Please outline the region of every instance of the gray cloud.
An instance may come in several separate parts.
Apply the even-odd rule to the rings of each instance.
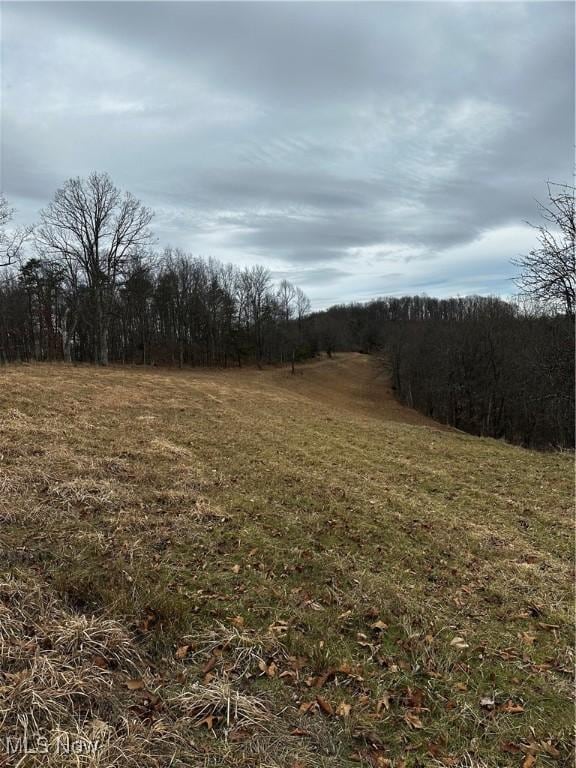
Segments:
[[[367,297],[379,293],[427,290],[432,293],[509,291],[510,258],[529,245],[531,234],[518,226],[535,215],[534,198],[543,196],[545,179],[569,181],[573,170],[574,130],[574,6],[570,3],[334,3],[10,2],[3,2],[2,188],[29,222],[65,178],[103,169],[157,210],[156,228],[160,241],[239,263],[264,262],[277,274],[298,280],[317,303]]]

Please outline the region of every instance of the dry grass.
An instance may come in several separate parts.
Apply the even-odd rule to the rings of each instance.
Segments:
[[[569,455],[536,453],[440,428],[394,402],[367,357],[349,356],[308,365],[295,378],[284,370],[196,372],[54,366],[9,367],[0,372],[0,563],[0,765],[217,766],[479,766],[562,765],[571,763],[573,615],[572,469]],[[6,755],[4,739],[23,735],[46,734],[48,755]],[[100,741],[95,753],[64,754],[61,747],[70,741]]]

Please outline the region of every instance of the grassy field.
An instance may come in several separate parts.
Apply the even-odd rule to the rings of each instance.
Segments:
[[[349,355],[302,366],[295,377],[288,370],[183,371],[41,365],[7,367],[0,372],[0,766],[251,766],[295,768],[318,766],[558,766],[571,764],[573,629],[572,459],[568,455],[542,454],[444,429],[395,403],[371,358]],[[6,754],[6,739],[27,733],[32,743],[40,731],[49,740],[48,755]]]

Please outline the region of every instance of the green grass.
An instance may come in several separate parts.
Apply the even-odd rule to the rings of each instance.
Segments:
[[[519,766],[531,754],[539,766],[568,764],[571,759],[573,610],[572,459],[567,455],[538,453],[444,429],[395,404],[365,358],[351,356],[304,367],[301,377],[282,371],[179,372],[37,365],[4,369],[0,396],[2,557],[10,571],[46,583],[73,611],[112,617],[123,624],[156,677],[157,693],[167,701],[193,689],[196,682],[214,686],[223,681],[263,703],[276,718],[274,739],[264,738],[259,722],[238,726],[238,740],[227,739],[224,721],[193,729],[194,759],[180,754],[181,765],[433,765]],[[243,642],[255,645],[247,675],[238,673],[236,632],[248,634]],[[222,651],[206,679],[204,670],[213,638],[221,638]],[[187,658],[174,659],[176,648],[191,645]]]

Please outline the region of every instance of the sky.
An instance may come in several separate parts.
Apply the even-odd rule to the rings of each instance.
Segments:
[[[535,235],[525,221],[537,221],[536,200],[546,197],[546,180],[572,183],[574,167],[574,4],[570,2],[80,2],[3,2],[1,8],[2,61],[0,182],[21,223],[32,223],[65,179],[106,170],[120,188],[129,190],[155,211],[153,227],[159,249],[167,245],[241,265],[265,264],[275,279],[287,278],[303,288],[316,308],[346,301],[364,301],[380,295],[425,294],[438,296],[513,293],[511,259],[533,248]]]

